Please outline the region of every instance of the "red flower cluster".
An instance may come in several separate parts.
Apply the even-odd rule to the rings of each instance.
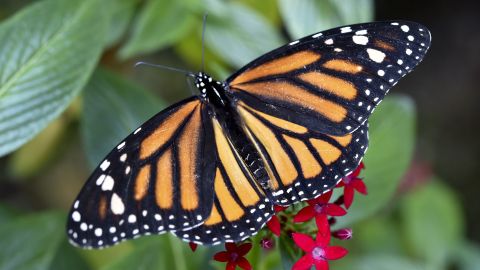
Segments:
[[[347,240],[352,238],[352,230],[348,228],[340,229],[331,233],[330,227],[335,221],[334,217],[342,216],[348,214],[345,209],[349,209],[353,202],[355,190],[362,194],[366,195],[367,191],[366,187],[362,179],[358,177],[361,170],[365,168],[362,162],[355,171],[343,178],[336,188],[344,187],[344,194],[334,202],[330,202],[333,193],[333,189],[314,199],[307,201],[307,205],[293,216],[293,223],[301,223],[309,221],[314,218],[317,229],[316,238],[314,241],[310,235],[297,232],[289,233],[292,238],[295,245],[305,252],[305,255],[298,260],[293,266],[292,270],[310,269],[313,265],[318,270],[329,270],[328,261],[340,259],[349,253],[345,248],[337,246],[330,246],[331,235],[341,240]],[[246,243],[238,245],[228,242],[225,246],[226,250],[215,254],[214,259],[220,262],[227,262],[226,270],[234,270],[237,266],[246,270],[252,268],[248,260],[244,257],[252,247],[252,243]],[[267,226],[274,235],[280,236],[282,232],[281,222],[278,215],[288,208],[275,205],[274,209],[276,214],[267,222]],[[270,237],[264,237],[260,242],[260,246],[266,250],[272,249],[275,242]],[[289,211],[284,212],[282,221],[288,220],[289,216]]]

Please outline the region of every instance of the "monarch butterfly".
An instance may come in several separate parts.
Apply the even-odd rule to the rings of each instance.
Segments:
[[[211,245],[244,240],[259,231],[273,214],[273,205],[287,206],[296,202],[314,198],[331,189],[345,176],[358,166],[368,146],[368,117],[390,89],[422,60],[429,47],[431,39],[429,31],[420,24],[404,21],[367,23],[345,26],[314,34],[289,43],[266,54],[246,65],[222,83],[202,72],[194,75],[198,94],[173,105],[154,116],[119,143],[93,172],[74,203],[69,215],[67,232],[72,244],[88,248],[100,248],[143,235],[171,232],[186,241]]]

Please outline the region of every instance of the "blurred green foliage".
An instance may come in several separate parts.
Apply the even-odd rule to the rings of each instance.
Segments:
[[[211,262],[210,257],[217,248],[200,247],[193,256],[186,245],[171,235],[153,236],[127,242],[106,250],[86,251],[75,248],[67,243],[64,229],[66,210],[88,173],[86,167],[95,165],[118,141],[172,101],[184,97],[188,88],[181,77],[159,70],[133,70],[134,60],[150,60],[199,70],[201,51],[201,21],[204,13],[209,12],[206,36],[206,69],[220,78],[258,56],[289,40],[335,26],[373,20],[373,0],[277,0],[256,1],[186,0],[173,1],[159,0],[43,0],[39,1],[23,1],[23,9],[13,5],[0,6],[0,14],[5,17],[0,26],[0,156],[7,156],[1,182],[15,182],[22,194],[13,201],[0,201],[0,270],[16,269],[222,269],[223,265]],[[355,233],[354,239],[347,243],[350,253],[346,258],[332,264],[332,269],[452,269],[479,269],[480,248],[464,239],[462,210],[457,197],[441,180],[434,178],[403,193],[397,189],[411,162],[415,141],[416,114],[414,105],[408,97],[391,95],[383,102],[370,121],[370,148],[365,158],[366,169],[363,175],[370,195],[357,197],[348,215],[338,221],[337,227],[352,226]],[[298,253],[287,248],[288,237],[281,237],[273,251],[267,252],[257,248],[247,255],[255,269],[289,269],[291,263],[285,254]],[[87,165],[77,165],[77,155],[85,157]],[[43,178],[38,176],[49,171],[55,172]],[[132,78],[146,76],[136,83]],[[162,92],[151,92],[160,87]],[[25,180],[23,185],[14,180]],[[37,206],[36,199],[44,203]],[[34,199],[24,199],[34,194]],[[253,239],[256,244],[260,235]]]

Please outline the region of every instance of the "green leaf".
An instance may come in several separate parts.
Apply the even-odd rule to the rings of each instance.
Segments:
[[[462,243],[459,247],[455,249],[455,252],[452,257],[453,257],[455,261],[458,266],[459,267],[455,269],[466,270],[480,270],[480,246],[474,243],[470,243]]]
[[[280,253],[281,261],[284,270],[291,269],[293,265],[302,255],[302,251],[298,248],[291,242],[293,242],[292,238],[282,235],[278,240],[278,248]]]
[[[347,215],[338,219],[337,227],[344,227],[356,221],[367,218],[379,210],[386,207],[392,198],[396,191],[400,180],[409,166],[413,151],[415,140],[415,114],[414,106],[411,100],[405,96],[393,95],[386,98],[371,117],[369,121],[369,147],[364,160],[366,168],[361,175],[367,185],[368,191],[368,196],[356,193],[354,202]]]
[[[108,31],[106,39],[106,46],[109,47],[115,45],[124,35],[127,30],[130,23],[136,10],[137,5],[140,0],[107,0],[108,5],[110,13],[111,13]]]
[[[4,224],[11,220],[17,216],[19,215],[19,211],[13,208],[8,205],[2,203],[1,205],[0,203],[0,224]]]
[[[88,159],[91,165],[95,165],[121,140],[156,113],[163,109],[163,104],[159,102],[157,98],[142,88],[126,80],[111,72],[103,70],[97,70],[92,77],[84,92],[84,106],[83,110],[81,131]]]
[[[9,159],[9,163],[8,172],[14,180],[25,180],[36,176],[40,173],[53,162],[54,162],[56,157],[66,149],[63,144],[67,138],[67,121],[63,117],[59,117],[52,122],[34,138],[25,144],[12,154]],[[35,155],[30,154],[35,152]]]
[[[34,137],[64,110],[83,87],[99,58],[102,47],[103,48],[107,22],[103,12],[103,6],[101,0],[76,0],[72,1],[54,0],[37,2],[24,9],[0,25],[0,60],[1,64],[0,69],[0,157],[16,149]]]
[[[24,216],[14,219],[9,222],[0,225],[0,270],[45,270],[50,269],[50,264],[55,255],[57,249],[65,235],[64,228],[65,215],[56,213],[41,213]]]
[[[66,238],[64,238],[59,247],[50,265],[50,269],[57,269],[80,270],[88,270],[92,269],[78,251],[80,249],[75,247],[68,242]]]
[[[374,0],[345,0],[339,1],[331,0],[332,4],[335,6],[338,11],[339,16],[343,25],[359,23],[372,21],[374,18]]]
[[[458,199],[450,189],[437,180],[433,180],[431,183],[409,194],[404,199],[402,206],[402,216],[405,232],[404,238],[407,240],[408,246],[415,255],[426,260],[429,269],[445,269],[449,253],[456,249],[460,241],[463,234],[463,219],[461,207]]]
[[[335,27],[343,25],[369,21],[373,18],[373,0],[344,0],[340,1],[336,0],[305,0],[299,1],[283,0],[279,0],[280,12],[286,25],[288,31],[292,38],[297,39],[310,34]]]
[[[145,237],[136,241],[138,243],[133,251],[127,255],[112,261],[105,267],[101,270],[134,269],[140,270],[159,269],[174,269],[178,270],[197,269],[206,269],[208,259],[206,249],[198,248],[194,254],[189,248],[188,245],[172,235],[168,234],[168,235]]]
[[[383,216],[377,216],[374,218],[368,219],[353,226],[354,238],[352,245],[355,245],[355,249],[368,253],[383,253],[387,252],[393,254],[400,254],[404,252],[403,241],[403,236],[399,232],[401,229],[398,220]]]
[[[261,231],[250,239],[253,247],[249,252],[246,257],[250,263],[252,267],[252,269],[261,270],[277,269],[281,266],[280,263],[281,262],[280,253],[277,245],[271,250],[266,250],[260,247],[260,243],[263,238],[271,238],[275,243],[277,239],[272,239],[271,235],[267,234],[265,230],[261,230]]]
[[[284,43],[279,33],[268,21],[251,9],[245,6],[235,2],[227,2],[216,0],[205,0],[206,6],[210,14],[209,21],[205,36],[207,45],[227,62],[236,67],[240,67],[252,60]]]
[[[163,48],[176,42],[187,34],[194,25],[194,14],[180,1],[149,0],[144,6],[134,23],[133,31],[129,40],[120,51],[120,58],[125,59],[141,53],[148,53]]]
[[[276,25],[281,22],[280,21],[280,16],[279,11],[277,7],[277,0],[264,0],[260,1],[256,0],[243,0],[243,3],[248,6],[255,10],[259,13],[266,19],[272,23]]]
[[[367,256],[357,257],[350,257],[342,258],[341,260],[332,262],[331,269],[340,270],[349,270],[353,269],[358,270],[370,270],[374,269],[389,270],[425,270],[425,266],[408,258],[401,257],[397,255],[383,254],[372,254]]]

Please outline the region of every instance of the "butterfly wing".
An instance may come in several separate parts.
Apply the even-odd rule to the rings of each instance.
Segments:
[[[355,169],[359,164],[368,146],[368,123],[363,124],[352,133],[340,136],[329,135],[312,130],[305,127],[261,112],[250,107],[242,102],[238,102],[238,111],[243,120],[247,133],[258,148],[265,163],[270,179],[270,189],[265,190],[274,203],[286,206],[301,200],[306,200],[314,198],[331,189],[346,175]]]
[[[272,204],[263,190],[255,181],[245,164],[239,156],[237,151],[230,140],[227,134],[218,121],[214,119],[213,121],[215,141],[218,158],[214,183],[215,198],[213,207],[210,215],[201,226],[189,230],[174,232],[177,236],[186,241],[195,243],[216,245],[225,242],[239,242],[257,233],[271,217],[274,213]]]
[[[131,134],[114,149],[108,155],[88,180],[75,202],[70,213],[67,229],[70,240],[75,244],[84,247],[101,247],[110,245],[145,234],[190,229],[201,224],[211,213],[213,202],[213,182],[215,175],[216,150],[212,141],[213,129],[206,105],[196,98],[190,98],[170,107],[156,115]]]
[[[389,89],[414,68],[423,58],[430,44],[430,34],[426,28],[416,23],[399,21],[358,24],[317,33],[298,40],[272,51],[253,61],[227,79],[229,89],[233,96],[256,110],[325,134],[341,136],[350,133],[359,128],[382,100]]]

